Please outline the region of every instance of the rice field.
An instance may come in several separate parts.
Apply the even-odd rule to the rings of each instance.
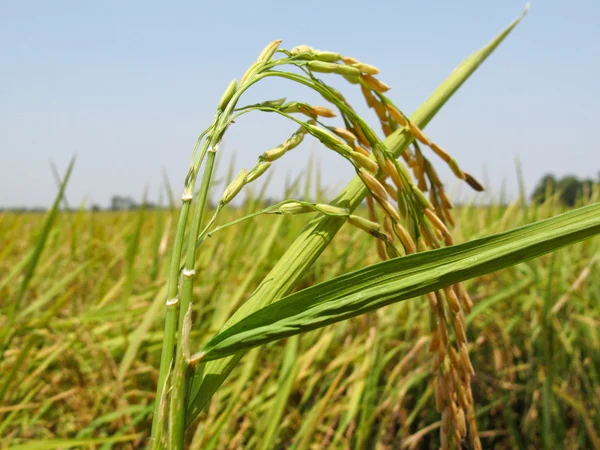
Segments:
[[[0,433],[4,446],[35,445],[31,448],[144,448],[148,441],[160,358],[167,265],[177,209],[122,212],[65,212],[58,214],[19,309],[0,367]],[[429,305],[423,296],[396,304],[356,318],[249,351],[185,436],[190,448],[432,448],[438,444],[439,414],[435,411],[431,370]],[[471,360],[476,372],[472,385],[483,448],[541,448],[545,441],[567,448],[597,448],[600,443],[600,340],[599,238],[595,238],[466,283],[475,304],[467,318]],[[209,338],[253,291],[304,226],[304,216],[260,216],[210,237],[197,263],[204,283],[194,288],[194,324],[191,340],[197,347]],[[0,292],[4,300],[16,298],[30,252],[38,238],[45,214],[4,212],[0,217]],[[525,206],[518,202],[508,206],[464,206],[457,209],[454,237],[463,242],[556,214],[562,210],[557,205]],[[297,290],[378,261],[374,240],[347,223],[303,278]],[[242,207],[231,211],[225,221],[253,211],[260,198],[248,198]],[[12,301],[2,301],[0,320],[6,322]]]

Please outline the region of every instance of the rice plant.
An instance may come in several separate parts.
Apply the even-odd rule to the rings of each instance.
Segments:
[[[459,180],[479,192],[483,186],[424,130],[433,117],[518,24],[521,16],[486,46],[465,60],[410,117],[404,113],[374,65],[345,55],[301,45],[287,50],[279,40],[269,44],[242,77],[229,83],[217,107],[215,118],[195,144],[179,208],[127,213],[58,213],[72,165],[67,170],[54,206],[46,216],[0,213],[0,294],[9,301],[0,303],[0,446],[15,448],[299,448],[556,448],[600,448],[598,307],[597,259],[600,227],[599,191],[576,210],[564,211],[549,197],[542,206],[527,206],[522,198],[508,206],[453,206],[433,165],[445,163]],[[301,194],[297,181],[290,182],[283,201],[268,205],[263,190],[278,161],[309,138],[320,143],[356,171],[356,177],[329,202],[318,185],[315,199]],[[295,123],[291,137],[258,156],[255,166],[230,176],[215,208],[208,203],[219,183],[215,178],[217,158],[228,151],[221,144],[228,129],[247,114],[275,114]],[[322,96],[325,105],[311,105],[299,99],[271,99],[245,106],[242,94],[274,77],[301,84]],[[329,80],[338,80],[359,91],[379,121],[374,128]],[[229,208],[233,200],[244,195],[241,208]]]
[[[401,276],[390,280],[390,292],[386,292],[383,281],[375,277],[364,284],[365,274],[341,281],[324,295],[319,286],[307,291],[308,301],[292,296],[268,306],[295,287],[294,281],[315,259],[345,221],[374,237],[380,258],[414,264],[426,274],[425,263],[408,255],[454,244],[449,228],[453,224],[452,207],[433,165],[420,146],[427,147],[447,164],[455,175],[477,191],[483,190],[481,184],[461,168],[451,156],[421,130],[457,89],[518,23],[519,18],[490,44],[463,63],[413,117],[408,118],[386,94],[390,87],[378,78],[379,70],[374,66],[333,51],[321,51],[302,44],[288,51],[280,47],[281,41],[271,41],[238,82],[234,80],[229,84],[218,105],[214,121],[201,135],[194,150],[190,169],[186,178],[168,285],[166,321],[153,427],[153,447],[183,448],[186,426],[207,403],[245,349],[332,323],[417,294],[426,294],[431,308],[431,341],[436,407],[442,418],[440,438],[442,448],[458,448],[469,432],[472,448],[481,449],[470,382],[475,372],[468,353],[465,314],[471,311],[473,303],[462,283],[467,277],[456,277],[456,283],[440,283],[425,287],[422,278],[420,288],[404,297],[400,294]],[[292,245],[281,259],[287,267],[275,267],[268,277],[268,292],[261,292],[261,285],[224,325],[223,330],[198,353],[192,355],[190,339],[193,289],[196,276],[197,253],[207,237],[254,215],[212,229],[222,209],[245,187],[266,172],[274,162],[299,145],[308,134],[354,167],[358,178],[329,205],[289,199],[258,212],[265,214],[290,214],[317,213],[318,217],[307,228],[308,234],[297,239],[304,245],[324,230],[328,236],[309,254],[298,251]],[[300,125],[297,131],[283,143],[263,153],[250,171],[242,170],[226,188],[212,216],[203,227],[207,196],[213,177],[215,156],[225,133],[235,120],[251,111],[278,114]],[[257,83],[271,77],[280,77],[306,86],[320,94],[341,116],[344,128],[328,126],[325,119],[338,115],[328,106],[314,106],[300,101],[272,100],[245,106],[238,106],[243,93]],[[350,85],[360,87],[367,105],[375,111],[386,139],[382,140],[348,102],[343,94],[320,78],[321,74],[341,75]],[[186,223],[198,174],[203,163],[204,170],[189,232],[184,265],[180,267]],[[534,248],[552,249],[543,233],[538,233],[539,242],[529,248],[515,237],[512,251],[530,250],[528,257],[538,256]],[[479,247],[474,261],[462,268],[454,267],[450,275],[466,270],[475,272],[485,250]],[[491,267],[503,267],[500,248],[493,243]],[[366,196],[370,218],[352,214]],[[595,230],[595,222],[570,235],[574,241],[583,229],[591,235]],[[376,300],[367,300],[370,285],[375,285]],[[335,296],[347,284],[355,288],[341,296]],[[448,253],[466,258],[459,248],[452,247]],[[377,267],[379,271],[403,273],[401,269]],[[440,277],[440,266],[431,269],[430,277]],[[317,289],[319,302],[310,302]],[[438,254],[428,254],[428,258],[444,259]],[[223,350],[222,341],[230,341]]]

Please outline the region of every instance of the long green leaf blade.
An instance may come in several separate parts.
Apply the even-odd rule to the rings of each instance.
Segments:
[[[252,314],[218,334],[205,345],[202,360],[214,360],[270,342],[318,328],[365,313],[390,304],[418,296],[472,278],[514,265],[600,233],[600,203],[565,213],[559,216],[509,231],[462,244],[394,259],[334,278],[291,295]]]

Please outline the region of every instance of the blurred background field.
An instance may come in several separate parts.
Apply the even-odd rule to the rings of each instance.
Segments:
[[[145,448],[149,435],[162,339],[167,264],[178,211],[172,208],[141,208],[128,211],[75,211],[58,213],[10,329],[5,328],[42,229],[46,213],[1,212],[0,220],[0,324],[12,339],[0,359],[0,433],[2,446],[32,448]],[[429,308],[424,298],[414,298],[361,317],[249,351],[187,435],[190,448],[432,448],[438,441],[439,416],[434,407],[429,348]],[[600,448],[600,431],[600,240],[596,238],[466,283],[476,305],[467,317],[471,359],[477,371],[473,387],[483,448],[539,448],[552,442],[564,448]],[[308,216],[260,216],[213,235],[199,254],[201,281],[194,291],[193,349],[200,347],[250,294],[305,224]],[[460,242],[509,229],[565,211],[556,194],[540,205],[520,199],[510,204],[496,199],[488,204],[465,203],[455,209],[455,239]],[[346,224],[309,272],[298,289],[377,262],[374,239]],[[265,201],[257,191],[219,220],[223,223],[258,209]],[[315,187],[317,175],[291,187],[300,198]],[[318,197],[327,197],[317,185]],[[598,201],[598,190],[589,201]]]

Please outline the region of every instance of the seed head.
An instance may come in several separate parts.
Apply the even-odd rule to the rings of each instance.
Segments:
[[[446,322],[444,317],[440,317],[440,319],[437,324],[438,326],[438,333],[440,337],[440,340],[442,344],[442,347],[446,347],[448,344],[448,333],[446,325]]]
[[[259,56],[257,61],[265,63],[266,62],[270,61],[273,55],[274,55],[278,48],[282,40],[275,40],[268,44],[263,50]]]
[[[395,186],[401,192],[403,188],[403,183],[398,172],[394,163],[390,159],[386,159],[385,164],[383,168],[385,173],[390,177]]]
[[[454,325],[457,341],[461,344],[466,344],[467,340],[465,328],[464,317],[461,311],[455,315],[454,320]],[[453,292],[452,288],[449,290]]]
[[[365,147],[366,148],[371,148],[371,146],[369,142],[363,132],[360,125],[356,123],[353,123],[353,131],[361,145]]]
[[[357,145],[353,147],[355,152],[358,152],[368,157],[369,156],[372,154],[366,149],[359,145]]]
[[[355,67],[345,65],[337,64],[336,67],[335,73],[342,75],[345,77],[358,77],[361,75],[360,70]]]
[[[442,211],[446,220],[451,227],[455,226],[455,223],[452,217],[451,211],[449,209],[442,205]],[[440,192],[442,191],[438,191],[438,193]]]
[[[448,160],[448,165],[456,177],[460,179],[466,179],[466,175],[464,173],[460,168],[457,162],[453,159]],[[473,188],[476,190],[478,189]]]
[[[249,183],[260,177],[271,165],[271,162],[261,162],[251,171],[248,174],[246,178],[246,183]]]
[[[441,362],[440,363],[440,358],[438,357],[433,356],[431,361],[432,363],[432,370],[433,372],[437,372],[439,370]],[[439,350],[442,350],[442,347],[440,347]]]
[[[301,109],[302,106],[306,106],[304,104],[297,102],[289,102],[287,103],[286,103],[280,107],[280,111],[284,112],[285,113],[295,113],[302,112]]]
[[[388,183],[384,181],[382,183],[388,194],[392,199],[396,199],[398,193],[394,187]]]
[[[390,88],[391,87],[371,75],[362,75],[362,78],[365,83],[370,87],[377,92],[382,93],[387,92]]]
[[[217,110],[222,111],[226,106],[229,102],[237,90],[237,79],[233,79],[228,86],[222,96],[219,102]]]
[[[453,368],[452,369],[453,378],[456,382],[458,379],[458,375],[457,377],[455,368],[460,368],[460,363],[458,354],[454,347],[449,347],[449,353],[450,359],[452,363]]]
[[[331,86],[328,86],[328,88],[333,95],[339,100],[345,103],[349,106],[343,94],[336,89]]]
[[[326,107],[320,106],[312,106],[312,110],[315,115],[329,118],[336,117],[336,114],[330,109]]]
[[[410,180],[410,175],[406,166],[400,161],[396,164],[395,165],[397,169],[401,172],[405,180]]]
[[[417,140],[425,145],[430,146],[431,146],[431,142],[425,135],[420,128],[419,128],[413,123],[408,121],[408,125],[413,135]]]
[[[383,240],[377,239],[376,242],[376,247],[379,258],[383,261],[386,261],[388,258],[387,254],[385,250],[385,244]]]
[[[354,162],[361,167],[372,173],[377,173],[379,167],[376,162],[359,152],[354,151],[351,153],[351,157]]]
[[[451,424],[451,408],[448,406],[446,406],[442,414],[442,420],[441,427],[442,433],[447,434],[448,434]]]
[[[329,62],[317,60],[311,60],[306,63],[306,65],[312,72],[325,73],[334,73],[346,76],[355,77],[360,76],[360,70],[355,67],[339,64],[333,62]]]
[[[424,160],[420,152],[417,152],[415,159],[416,163],[413,168],[413,172],[415,173],[415,178],[417,178],[418,187],[422,192],[426,192],[428,189],[427,180],[426,182],[424,167]]]
[[[439,146],[436,144],[432,142],[430,146],[431,149],[443,160],[448,163],[451,159],[450,155]]]
[[[306,65],[311,72],[328,73],[335,73],[338,64],[329,62],[312,60],[307,62]]]
[[[235,179],[233,180],[225,190],[220,203],[224,205],[230,202],[240,191],[246,183],[246,170],[242,169]]]
[[[480,192],[485,190],[485,188],[473,177],[469,174],[465,172],[463,172],[464,176],[465,176],[465,180],[469,185],[471,187],[476,191]]]
[[[373,107],[377,115],[380,122],[387,122],[388,120],[387,111],[385,107],[381,102],[377,101],[376,100],[373,106]]]
[[[382,206],[387,213],[393,220],[394,223],[397,223],[401,221],[400,215],[399,215],[397,210],[396,209],[388,200],[384,199],[379,199],[380,202]]]
[[[244,85],[249,78],[257,72],[259,68],[263,66],[265,64],[261,61],[257,61],[248,68],[242,77],[240,81],[240,85]]]
[[[440,381],[439,376],[437,376],[435,382],[435,402],[436,410],[440,413],[444,410],[446,401],[446,397],[444,395],[442,383]]]
[[[397,200],[398,210],[402,219],[406,220],[407,216],[408,216],[408,208],[406,202],[406,200],[404,194],[400,191],[398,191]]]
[[[458,401],[461,408],[467,409],[469,407],[469,403],[466,395],[464,391],[464,389],[460,389],[457,394]]]
[[[439,248],[440,245],[433,232],[431,228],[427,222],[421,222],[419,226],[420,232],[421,230],[421,234],[428,248]]]
[[[450,448],[448,438],[448,434],[443,432],[440,428],[440,450],[449,450]]]
[[[385,244],[386,253],[389,259],[393,259],[402,256],[398,250],[394,245],[393,243],[386,241]]]
[[[472,392],[470,384],[466,384],[464,387],[469,405],[474,405],[474,401],[473,399]],[[474,415],[473,417],[469,417],[473,411],[471,409],[468,410],[468,416],[467,418],[470,422],[470,418],[474,420]]]
[[[297,132],[284,142],[283,146],[287,147],[286,148],[286,152],[296,147],[303,141],[304,135],[303,133]]]
[[[292,54],[304,53],[309,52],[314,52],[314,49],[311,47],[307,45],[301,45],[294,47],[291,51]]]
[[[350,75],[342,74],[343,78],[351,84],[356,85],[358,85],[360,82],[360,77],[355,75]]]
[[[335,117],[335,113],[328,108],[319,106],[310,106],[310,105],[298,102],[289,102],[281,107],[280,111],[287,113],[301,113],[309,117],[313,120],[320,115],[327,117]]]
[[[393,105],[387,102],[385,106],[388,111],[392,117],[398,124],[399,126],[404,127],[408,125],[408,121],[402,113]]]
[[[355,67],[360,70],[360,72],[370,75],[375,75],[379,74],[380,70],[376,67],[368,64],[362,63],[357,63],[352,65]]]
[[[299,45],[301,46],[294,47],[291,51],[292,55],[295,57],[302,59],[310,59],[314,57],[314,50],[312,47],[305,45]]]
[[[381,123],[382,130],[384,134],[386,137],[390,136],[393,132],[393,131],[388,123],[384,122]]]
[[[453,204],[452,203],[448,198],[446,194],[443,190],[440,190],[439,192],[439,196],[442,202],[442,205],[447,209],[451,209],[453,208]]]
[[[329,51],[317,51],[314,55],[315,59],[320,60],[318,61],[332,62],[336,62],[340,60],[342,56],[338,53]]]
[[[380,225],[377,223],[361,217],[354,215],[350,215],[348,218],[348,222],[353,225],[369,233],[376,232],[380,230]]]
[[[352,148],[346,144],[342,143],[336,136],[313,124],[307,123],[306,128],[310,134],[311,134],[321,141],[325,146],[341,154],[348,155],[352,153]]]
[[[427,298],[431,308],[435,311],[437,307],[438,304],[437,299],[434,293],[430,292],[426,294],[426,298]],[[433,333],[436,337],[438,335],[434,329]]]
[[[368,106],[370,107],[374,107],[374,106],[377,102],[377,101],[371,92],[371,90],[367,88],[363,85],[361,85],[361,90],[364,97]]]
[[[442,364],[440,373],[442,381],[445,387],[446,392],[449,392],[450,394],[449,398],[452,398],[452,394],[454,391],[454,381],[451,374],[451,367],[450,367],[447,359],[445,359]]]
[[[387,214],[385,217],[384,215],[383,227],[387,236],[389,237],[389,241],[392,242],[394,241],[394,234],[392,226],[392,223],[389,216]]]
[[[435,331],[434,330],[430,344],[429,348],[429,352],[433,352],[439,348],[440,342],[439,337]]]
[[[266,151],[261,155],[261,159],[268,162],[272,162],[278,159],[283,156],[286,152],[287,151],[287,147],[283,144],[276,147],[274,148]]]
[[[441,189],[443,189],[443,186],[441,182],[437,173],[431,164],[427,163],[427,171],[428,177],[429,177],[432,184]]]
[[[375,159],[380,167],[384,167],[386,158],[385,153],[385,147],[378,143],[373,147],[373,154],[375,157]]]
[[[412,238],[406,229],[398,222],[394,222],[393,227],[396,234],[402,243],[405,249],[407,254],[412,254],[417,252],[416,246]],[[447,331],[444,339],[440,329],[440,337],[444,348],[447,344]]]
[[[412,191],[415,196],[417,200],[421,205],[422,207],[427,208],[433,209],[433,207],[427,198],[423,193],[416,185],[412,184],[411,185]]]
[[[284,214],[292,215],[306,213],[314,211],[314,207],[296,202],[290,202],[282,205],[278,208],[278,211]]]
[[[348,144],[353,145],[353,144],[357,138],[356,137],[352,132],[344,128],[334,127],[329,127],[330,130],[338,136],[345,140]]]
[[[463,284],[459,283],[455,286],[458,291],[458,295],[464,308],[467,313],[470,313],[473,306],[473,302],[465,288]]]
[[[381,200],[387,199],[387,193],[385,189],[377,179],[370,173],[365,170],[362,167],[359,171],[359,175],[367,187]]]
[[[258,105],[266,107],[279,108],[285,104],[286,98],[279,98],[281,99],[270,100],[262,102]]]
[[[435,228],[439,230],[444,236],[450,236],[450,232],[440,218],[436,215],[434,211],[428,208],[424,208],[424,213],[427,218]]]
[[[469,358],[467,347],[466,343],[461,343],[459,350],[459,357],[462,368],[464,372],[468,374],[475,375],[475,372]]]
[[[316,204],[315,207],[317,211],[322,212],[322,213],[327,215],[342,216],[347,216],[349,213],[348,209],[338,207],[327,204]]]
[[[455,425],[458,432],[461,438],[465,437],[467,432],[465,414],[463,409],[461,408],[457,408],[457,411],[454,420]]]
[[[347,64],[359,64],[360,62],[354,58],[346,56],[342,56],[341,58],[344,63]]]

